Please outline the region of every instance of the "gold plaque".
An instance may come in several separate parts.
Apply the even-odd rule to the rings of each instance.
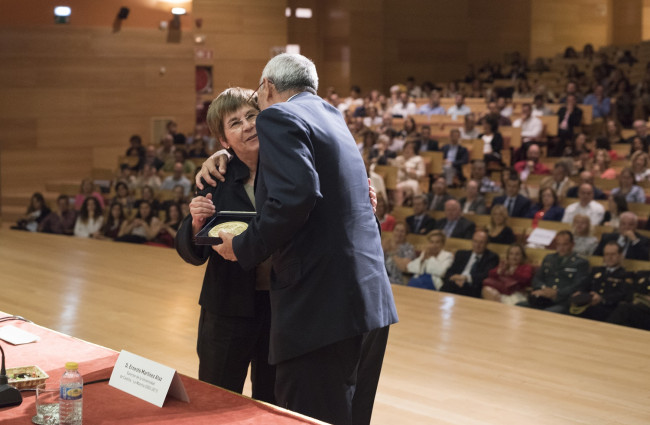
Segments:
[[[213,227],[208,233],[210,237],[219,237],[219,232],[222,231],[235,235],[239,235],[247,229],[248,225],[247,223],[239,221],[227,221],[219,224]]]

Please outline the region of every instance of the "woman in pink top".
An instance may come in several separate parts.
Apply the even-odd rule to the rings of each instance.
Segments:
[[[98,192],[93,190],[94,188],[93,181],[88,178],[82,180],[80,188],[80,193],[75,196],[75,210],[79,211],[81,208],[86,198],[91,196],[95,197],[101,208],[104,209],[104,200],[102,195]]]

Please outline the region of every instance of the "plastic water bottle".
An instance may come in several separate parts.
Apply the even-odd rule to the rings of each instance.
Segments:
[[[75,362],[68,362],[65,366],[66,370],[60,381],[59,424],[62,425],[82,425],[82,413],[83,379],[78,370],[78,364]]]

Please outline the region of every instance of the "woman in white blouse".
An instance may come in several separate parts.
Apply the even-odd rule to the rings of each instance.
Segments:
[[[398,168],[398,182],[396,186],[395,197],[395,205],[401,206],[408,191],[413,196],[420,195],[420,185],[419,180],[425,175],[426,170],[423,158],[416,154],[416,144],[412,140],[404,144],[402,154],[395,159],[394,163]]]
[[[452,253],[444,250],[446,239],[444,233],[440,230],[433,230],[427,235],[428,243],[426,247],[422,252],[420,256],[408,263],[407,267],[407,271],[414,274],[417,277],[425,273],[431,275],[435,290],[439,290],[443,283],[442,279],[446,272],[453,262],[454,257]]]
[[[93,238],[100,234],[103,223],[102,207],[94,196],[89,196],[83,201],[78,218],[75,223],[74,231],[74,235],[80,237]]]

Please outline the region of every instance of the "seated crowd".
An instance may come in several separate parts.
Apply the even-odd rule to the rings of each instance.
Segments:
[[[589,75],[568,65],[563,93],[552,92],[537,76],[549,70],[543,60],[531,65],[515,54],[506,73],[501,65],[488,63],[475,72],[472,66],[465,79],[437,85],[427,82],[417,87],[413,78],[392,87],[388,96],[375,89],[363,97],[360,87],[352,86],[350,96],[343,99],[331,88],[325,99],[341,111],[368,167],[368,174],[378,194],[377,216],[381,224],[386,266],[391,282],[623,324],[650,329],[650,271],[625,270],[625,260],[650,261],[650,242],[639,227],[650,229],[647,213],[639,217],[637,206],[647,202],[646,190],[650,188],[650,140],[646,121],[650,112],[650,63],[641,84],[633,88],[623,72],[628,63],[609,64],[611,56],[602,52],[597,56],[585,46],[584,58],[594,62]],[[171,246],[180,221],[187,213],[196,163],[215,151],[217,143],[200,124],[187,139],[171,121],[159,145],[142,146],[140,136],[133,136],[126,155],[130,164],[122,164],[108,195],[96,191],[92,181],[84,180],[76,197],[59,196],[55,211],[49,209],[41,193],[33,196],[25,216],[16,227],[20,229],[137,243],[154,243]],[[559,229],[550,244],[526,239],[532,229],[547,229],[547,222],[565,223],[571,230]],[[537,265],[527,261],[531,250],[554,248]],[[444,249],[449,240],[471,240],[471,249]],[[492,81],[505,78],[515,82],[513,89],[491,85]],[[512,228],[509,222],[515,219],[528,220],[526,230]],[[541,118],[555,115],[558,128],[548,128]],[[432,172],[432,152],[442,158],[438,171]],[[511,129],[519,129],[521,144],[511,144]],[[602,266],[590,268],[589,257],[602,256]],[[426,240],[421,246],[408,242],[414,234]],[[485,99],[480,106],[466,104],[466,98]],[[633,136],[623,137],[621,128],[634,128]],[[433,118],[439,114],[450,120],[438,125]],[[586,104],[593,115],[587,120],[582,109]],[[444,108],[441,99],[453,99],[453,104]],[[501,246],[502,260],[491,248]],[[595,234],[593,230],[602,226],[608,231]],[[385,169],[395,173],[391,183]]]
[[[116,177],[103,192],[91,179],[85,179],[81,182],[79,192],[73,196],[62,194],[57,198],[55,209],[51,210],[41,193],[33,193],[26,214],[13,228],[27,231],[69,235],[87,238],[113,240],[122,242],[143,243],[173,247],[175,234],[182,220],[189,212],[189,196],[192,192],[196,164],[187,157],[199,158],[199,163],[208,157],[208,145],[211,152],[215,146],[204,133],[203,126],[198,126],[194,135],[189,138],[177,132],[175,123],[170,122],[159,146],[150,145],[144,148],[138,134],[131,137],[130,144]]]

